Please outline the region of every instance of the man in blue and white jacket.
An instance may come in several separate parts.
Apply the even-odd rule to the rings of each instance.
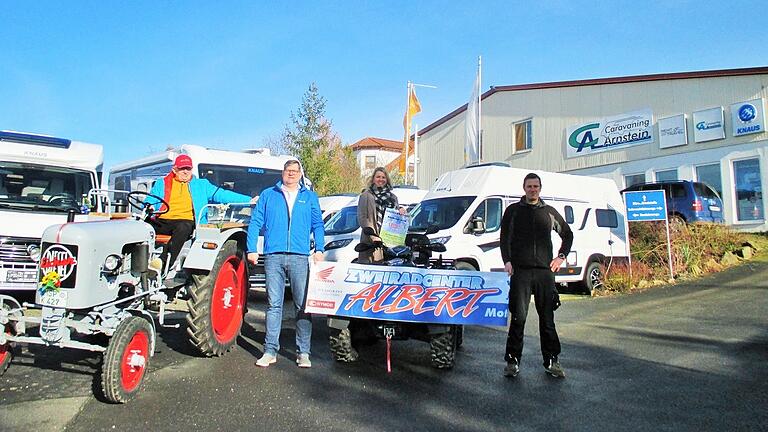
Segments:
[[[312,327],[310,314],[304,312],[309,270],[310,234],[314,236],[316,250],[312,258],[316,261],[323,261],[324,229],[318,197],[301,182],[302,174],[298,160],[290,160],[283,165],[282,180],[274,186],[263,191],[252,214],[248,230],[247,242],[248,260],[255,265],[258,259],[257,244],[258,238],[263,228],[266,282],[268,305],[266,316],[266,332],[264,354],[255,364],[264,368],[276,362],[280,336],[286,276],[289,278],[296,315],[297,363],[299,367],[310,368],[310,347]]]

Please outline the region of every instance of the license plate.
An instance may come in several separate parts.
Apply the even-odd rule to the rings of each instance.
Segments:
[[[710,211],[717,212],[721,211],[721,208],[718,206],[714,206],[710,205],[709,208]]]
[[[51,307],[62,308],[66,307],[67,300],[68,294],[66,291],[59,291],[57,292],[49,290],[44,293],[40,298],[40,304]]]
[[[8,270],[6,276],[6,282],[37,282],[37,270]]]

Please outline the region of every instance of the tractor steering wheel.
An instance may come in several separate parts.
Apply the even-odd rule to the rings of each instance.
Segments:
[[[152,210],[151,214],[156,215],[161,215],[167,213],[169,210],[169,204],[162,198],[152,194],[146,192],[140,191],[134,191],[127,194],[126,199],[129,204],[134,208],[138,210],[143,212],[149,207],[154,207],[145,203],[144,200],[145,198],[150,197],[158,200],[162,204],[161,208],[165,207],[165,209],[157,211]]]

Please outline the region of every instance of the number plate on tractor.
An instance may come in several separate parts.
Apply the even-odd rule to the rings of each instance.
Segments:
[[[63,308],[66,307],[68,293],[64,291],[59,291],[57,292],[50,290],[44,293],[40,298],[40,304],[42,305],[59,308]]]

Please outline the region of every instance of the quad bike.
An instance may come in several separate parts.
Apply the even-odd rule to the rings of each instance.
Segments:
[[[126,196],[135,213],[91,213],[87,222],[75,222],[71,213],[68,223],[50,226],[43,233],[38,275],[40,284],[33,304],[21,304],[11,296],[0,295],[0,340],[0,375],[8,368],[16,344],[36,344],[51,347],[72,348],[102,353],[101,388],[105,399],[115,403],[127,402],[138,393],[155,348],[157,326],[165,326],[166,306],[177,298],[188,300],[187,331],[192,344],[203,356],[219,356],[230,350],[239,336],[245,310],[248,277],[245,259],[245,223],[232,218],[206,224],[197,224],[192,246],[184,262],[183,273],[187,279],[183,284],[167,284],[168,274],[151,268],[149,264],[159,256],[170,237],[158,235],[147,221],[158,214],[142,198],[151,197],[167,205],[160,197],[135,190]],[[90,192],[96,195],[102,194],[103,205],[109,210],[113,209],[104,190]],[[33,308],[40,312],[29,315]]]
[[[449,369],[454,367],[456,350],[463,342],[463,325],[433,324],[381,320],[366,318],[353,318],[337,316],[329,316],[328,323],[330,332],[329,345],[333,358],[340,362],[355,362],[359,357],[357,345],[379,339],[392,340],[415,339],[430,343],[431,366],[440,369]],[[367,244],[360,243],[354,248],[358,253],[374,248],[384,248],[384,259],[371,265],[410,267],[453,270],[455,267],[443,265],[441,259],[430,261],[433,252],[445,252],[445,246],[441,243],[431,243],[427,235],[437,231],[433,229],[423,234],[410,232],[406,237],[405,246],[384,247],[381,243]],[[374,234],[373,229],[365,228],[364,232],[369,235]]]

